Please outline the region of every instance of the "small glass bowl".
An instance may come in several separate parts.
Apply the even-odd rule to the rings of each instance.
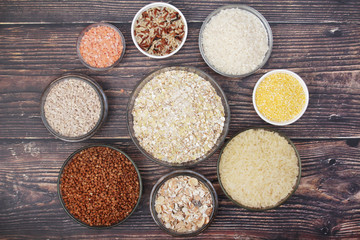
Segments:
[[[119,225],[125,221],[131,216],[138,206],[142,195],[143,188],[141,176],[139,170],[136,165],[134,161],[125,153],[119,149],[115,147],[107,145],[103,145],[99,144],[101,145],[91,145],[83,147],[79,149],[74,152],[66,159],[61,168],[58,176],[57,185],[57,191],[58,195],[61,205],[67,214],[76,222],[83,226],[93,229],[107,229]],[[117,151],[123,154],[133,165],[134,166],[138,176],[139,182],[139,195],[138,200],[132,211],[122,220],[110,226],[91,226],[85,223],[84,223],[71,214],[67,208],[63,200],[60,187],[61,183],[61,177],[64,169],[76,154],[88,148],[92,148],[93,147],[107,147]]]
[[[193,166],[206,159],[210,158],[211,156],[222,144],[224,142],[228,132],[230,120],[230,109],[225,94],[221,88],[213,78],[209,75],[202,71],[198,69],[193,67],[188,67],[175,66],[171,67],[166,67],[151,73],[142,80],[138,84],[133,91],[127,106],[127,125],[130,136],[137,147],[146,157],[159,164],[164,166],[178,168],[183,168]],[[136,138],[133,126],[134,123],[132,113],[134,107],[135,101],[138,95],[144,86],[156,76],[160,74],[172,70],[181,70],[191,72],[196,74],[200,76],[211,83],[214,88],[216,92],[221,98],[224,109],[225,116],[225,120],[223,130],[220,136],[217,140],[216,143],[206,154],[195,160],[183,163],[172,163],[161,160],[154,157],[141,146],[137,138]]]
[[[92,137],[101,126],[104,122],[107,116],[108,110],[108,104],[106,96],[100,85],[96,81],[89,77],[84,75],[76,74],[66,74],[56,79],[49,84],[44,91],[41,97],[41,104],[40,108],[41,114],[41,118],[45,126],[50,133],[57,138],[69,142],[78,142],[83,141]],[[62,135],[55,131],[49,124],[45,116],[44,106],[48,94],[52,87],[56,85],[59,81],[64,81],[71,78],[72,79],[77,79],[85,82],[89,84],[96,92],[98,96],[101,103],[101,110],[99,119],[97,123],[91,131],[84,135],[76,137],[70,137]]]
[[[251,211],[263,211],[273,209],[279,206],[289,199],[295,192],[297,189],[300,183],[301,177],[301,158],[299,153],[292,141],[286,136],[283,134],[275,130],[270,128],[265,128],[253,127],[251,128],[247,128],[241,131],[236,134],[230,139],[228,141],[224,146],[220,152],[217,164],[217,175],[219,184],[222,190],[229,199],[236,205]],[[220,163],[222,155],[224,150],[227,146],[232,140],[234,138],[238,135],[250,129],[255,129],[253,130],[260,129],[276,133],[285,138],[292,147],[294,150],[297,157],[298,161],[299,170],[297,180],[294,186],[293,185],[293,189],[284,199],[280,200],[277,204],[264,208],[259,208],[249,207],[238,202],[231,197],[227,192],[222,183],[220,175]]]
[[[226,77],[234,78],[245,77],[251,75],[264,66],[270,57],[272,51],[273,43],[273,37],[271,28],[268,22],[263,15],[253,8],[246,5],[238,4],[234,4],[230,5],[226,5],[219,8],[210,13],[204,21],[200,30],[199,37],[199,47],[202,57],[208,66],[217,73]],[[268,44],[269,48],[265,55],[265,56],[262,62],[253,70],[247,73],[238,75],[233,75],[222,72],[216,68],[216,67],[211,64],[205,54],[203,47],[202,38],[203,32],[207,24],[211,19],[212,17],[216,15],[221,11],[227,9],[234,9],[232,8],[236,8],[248,11],[249,12],[256,16],[261,21],[265,28],[267,33],[268,39]]]
[[[117,65],[122,59],[125,53],[126,47],[125,39],[122,33],[118,28],[111,24],[103,22],[98,22],[100,23],[95,23],[88,26],[82,30],[77,40],[77,53],[78,57],[83,64],[84,65],[90,69],[92,70],[99,71],[109,70],[110,69]],[[121,55],[117,61],[116,61],[110,66],[102,68],[99,68],[91,66],[84,60],[80,52],[80,46],[82,38],[87,31],[94,27],[98,27],[99,26],[103,26],[110,27],[116,31],[120,36],[122,43],[122,47],[123,47]]]
[[[281,69],[277,70],[274,70],[267,73],[262,76],[257,82],[254,88],[252,98],[253,105],[256,112],[261,119],[270,124],[278,126],[283,126],[291,124],[295,122],[302,117],[302,116],[305,112],[308,106],[309,100],[309,94],[307,86],[303,79],[300,76],[293,72],[285,69]],[[297,79],[298,81],[301,85],[304,91],[305,95],[305,105],[300,113],[294,118],[290,120],[282,122],[277,122],[270,120],[263,115],[258,109],[256,103],[256,92],[258,87],[263,80],[270,75],[274,74],[275,73],[285,73],[290,75]]]
[[[209,180],[202,175],[196,172],[189,170],[176,170],[165,175],[161,177],[153,187],[150,196],[150,209],[151,215],[156,224],[165,232],[173,236],[180,237],[188,237],[195,236],[207,229],[211,223],[214,219],[218,209],[218,197],[215,189]],[[213,202],[213,210],[209,218],[209,222],[197,230],[193,232],[180,233],[166,228],[158,217],[155,208],[155,202],[157,194],[161,186],[168,180],[178,176],[188,176],[193,177],[197,179],[205,185],[209,190],[211,194]]]
[[[185,42],[187,38],[188,30],[187,22],[185,17],[181,11],[179,9],[172,5],[164,2],[155,2],[145,6],[138,11],[134,17],[132,21],[131,28],[131,34],[134,44],[139,51],[145,55],[151,58],[158,59],[163,59],[171,56],[178,52],[181,49]],[[149,9],[156,7],[167,7],[174,10],[179,13],[184,23],[185,34],[183,38],[182,43],[174,51],[167,55],[162,56],[158,56],[150,54],[143,50],[138,44],[135,37],[134,32],[136,22],[140,15],[145,11]]]

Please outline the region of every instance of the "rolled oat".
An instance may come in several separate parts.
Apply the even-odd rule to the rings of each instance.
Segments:
[[[172,163],[182,163],[195,160],[203,156],[213,148],[221,134],[223,130],[225,119],[224,107],[221,98],[216,92],[211,83],[195,73],[181,70],[170,70],[156,76],[146,84],[139,93],[135,101],[132,113],[133,117],[133,127],[135,136],[138,140],[140,145],[155,158]]]

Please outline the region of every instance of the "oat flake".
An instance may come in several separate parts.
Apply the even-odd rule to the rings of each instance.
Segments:
[[[225,119],[224,109],[221,99],[210,82],[194,73],[180,70],[170,70],[156,76],[146,84],[139,93],[136,99],[132,113],[134,121],[133,127],[135,135],[142,147],[154,157],[161,160],[173,163],[182,163],[195,160],[204,155],[213,148],[221,134],[224,126]]]
[[[178,176],[168,180],[160,187],[155,200],[155,209],[158,217],[166,228],[179,232],[192,232],[198,230],[210,221],[210,217],[214,209],[212,196],[208,188],[200,181],[194,177],[186,176]]]

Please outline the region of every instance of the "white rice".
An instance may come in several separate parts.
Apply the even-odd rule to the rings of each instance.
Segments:
[[[261,20],[254,14],[242,9],[234,8],[230,9],[221,10],[217,15],[213,16],[205,26],[202,36],[202,43],[205,55],[211,65],[221,72],[231,75],[239,75],[248,73],[254,70],[263,62],[265,55],[269,49],[268,42],[268,34]]]

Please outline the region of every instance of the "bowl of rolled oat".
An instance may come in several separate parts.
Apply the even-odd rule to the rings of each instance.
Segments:
[[[127,114],[128,129],[133,142],[146,157],[162,165],[173,167],[185,167],[192,166],[208,158],[221,146],[224,141],[228,131],[230,119],[230,109],[224,93],[220,87],[212,77],[196,68],[175,66],[177,67],[166,67],[151,73],[140,82],[133,92],[128,103]]]
[[[188,30],[186,19],[182,12],[174,6],[170,4],[162,2],[155,2],[145,6],[137,12],[132,22],[131,29],[132,40],[139,51],[145,55],[152,58],[159,59],[170,57],[180,50],[186,41]]]
[[[212,184],[202,175],[190,170],[176,170],[160,178],[153,188],[150,197],[150,210],[152,217],[156,223],[162,230],[171,235],[176,236],[188,237],[197,235],[207,229],[215,217],[218,206],[218,199],[217,194]]]

